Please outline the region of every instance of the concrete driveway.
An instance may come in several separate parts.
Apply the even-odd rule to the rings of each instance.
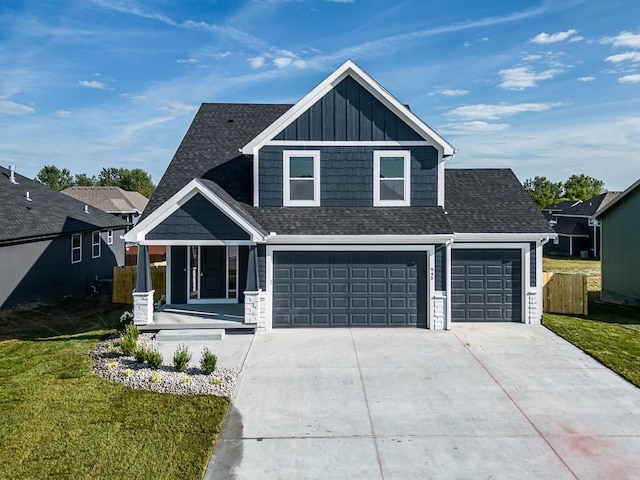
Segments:
[[[456,324],[451,332],[401,329],[314,329],[280,330],[256,335],[247,356],[236,395],[205,477],[209,479],[467,479],[491,478],[608,479],[639,478],[640,465],[640,390],[543,327],[518,324]]]

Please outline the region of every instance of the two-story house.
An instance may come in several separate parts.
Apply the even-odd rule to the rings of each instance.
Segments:
[[[202,104],[138,225],[125,236],[128,242],[167,246],[167,301],[172,304],[245,303],[245,322],[256,322],[259,328],[296,327],[394,327],[449,328],[454,321],[510,321],[539,324],[542,312],[542,245],[555,235],[514,174],[509,169],[445,169],[445,162],[456,154],[455,148],[355,64],[349,60],[294,105],[254,104]]]

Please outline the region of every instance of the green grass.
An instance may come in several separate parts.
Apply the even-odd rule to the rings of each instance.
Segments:
[[[544,325],[640,388],[640,310],[631,308],[590,302],[588,317],[553,314],[544,313]]]
[[[143,479],[202,478],[229,404],[229,398],[209,396],[177,396],[132,389],[106,381],[94,374],[88,354],[99,340],[113,332],[123,308],[93,299],[66,299],[61,301],[34,304],[0,312],[0,478],[93,478],[108,479],[135,478]]]
[[[558,256],[545,254],[543,261],[543,270],[545,271],[561,273],[578,273],[590,276],[595,275],[599,276],[601,273],[601,264],[600,260],[591,258],[587,259],[583,259],[574,257]]]

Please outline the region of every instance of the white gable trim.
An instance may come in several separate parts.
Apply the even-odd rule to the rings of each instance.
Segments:
[[[242,153],[249,155],[254,154],[266,143],[273,140],[275,136],[292,123],[301,115],[345,78],[349,75],[357,81],[382,103],[427,140],[431,140],[442,153],[441,159],[452,156],[456,153],[456,149],[401,103],[351,60],[348,60],[336,70],[278,119],[242,148]],[[258,160],[254,157],[254,163]]]
[[[197,194],[201,194],[216,207],[251,236],[253,242],[260,241],[264,241],[264,235],[242,217],[223,200],[220,197],[200,183],[197,179],[194,179],[186,185],[146,218],[140,222],[131,230],[125,234],[125,241],[135,243],[145,242],[146,235]]]

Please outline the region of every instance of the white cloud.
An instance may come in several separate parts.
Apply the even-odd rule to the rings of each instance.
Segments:
[[[462,106],[449,111],[449,114],[468,119],[475,119],[496,120],[505,117],[527,112],[541,112],[546,111],[553,107],[563,105],[559,103],[522,103],[520,104],[481,104]]]
[[[438,92],[441,94],[447,96],[463,96],[469,94],[469,90],[457,89],[445,89]]]
[[[79,81],[79,84],[84,87],[88,88],[99,89],[107,89],[107,85],[105,83],[97,81],[91,81],[81,80],[83,81]]]
[[[294,60],[292,64],[293,66],[299,69],[305,69],[307,65],[305,61],[301,59],[296,59],[298,60]]]
[[[584,40],[584,37],[582,36],[574,36],[569,39],[570,44],[571,43],[576,42]]]
[[[198,107],[196,106],[178,102],[166,100],[161,100],[156,110],[177,116],[184,115],[191,115],[196,112]]]
[[[17,115],[24,115],[33,113],[36,111],[33,107],[8,100],[4,100],[0,99],[0,114]]]
[[[248,60],[251,67],[251,68],[256,69],[262,68],[265,64],[265,58],[262,56],[256,56],[258,57],[249,58]]]
[[[280,68],[284,68],[290,65],[293,61],[293,59],[289,57],[278,57],[273,59],[273,63],[276,67]]]
[[[499,73],[502,77],[502,82],[498,85],[502,88],[512,90],[522,90],[526,88],[535,87],[539,81],[551,79],[564,71],[556,68],[537,73],[530,66],[522,66],[508,69],[500,70]]]
[[[198,61],[196,59],[192,58],[182,58],[175,61],[180,64],[198,63]]]
[[[623,31],[618,36],[604,38],[601,43],[607,44],[611,44],[616,47],[640,48],[640,34],[634,34],[629,32]]]
[[[612,55],[604,59],[613,63],[619,63],[624,61],[629,60],[633,62],[640,62],[640,52],[632,51],[628,52]]]
[[[549,34],[543,32],[537,35],[530,40],[531,43],[544,44],[556,43],[561,42],[568,39],[579,31],[575,29],[571,29],[566,31]]]
[[[455,124],[449,124],[442,127],[443,131],[450,134],[464,134],[487,133],[503,131],[509,128],[509,124],[488,123],[483,121],[472,121]]]
[[[55,113],[56,116],[62,118],[70,118],[71,116],[71,112],[66,110],[56,110]]]
[[[624,76],[617,80],[621,83],[640,83],[640,74],[634,74],[630,75]]]
[[[593,76],[586,76],[582,77],[578,77],[577,80],[583,82],[589,82],[595,80],[595,77]]]

